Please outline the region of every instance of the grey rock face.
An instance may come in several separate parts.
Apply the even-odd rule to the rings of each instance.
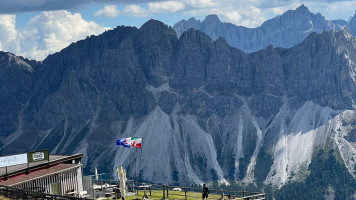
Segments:
[[[286,79],[288,79],[287,86],[289,95],[299,94],[306,99],[311,99],[323,106],[329,106],[335,109],[341,109],[352,105],[352,101],[354,93],[354,80],[353,75],[345,75],[352,73],[354,64],[350,63],[349,56],[353,55],[353,48],[355,45],[355,40],[347,30],[337,32],[326,32],[319,35],[313,34],[308,37],[305,42],[302,43],[293,49],[295,50],[293,54],[285,54],[287,63],[283,64],[290,66],[285,69]],[[297,74],[300,66],[307,66],[308,73]],[[340,48],[339,44],[354,46],[349,50]],[[303,80],[305,84],[300,84],[300,80]],[[299,80],[294,79],[294,77],[299,77]],[[333,77],[329,77],[330,71]],[[347,91],[353,91],[347,95]],[[336,56],[333,52],[338,52]],[[327,69],[328,73],[324,73]],[[340,84],[343,82],[348,84]]]
[[[161,93],[159,101],[159,105],[162,110],[169,115],[171,114],[176,104],[177,100],[177,98],[175,94],[165,91]]]
[[[348,23],[350,25],[348,26],[352,35],[356,35],[356,10],[354,16],[350,19]]]
[[[35,81],[35,73],[34,68],[37,67],[37,63],[27,60],[21,57],[18,57],[10,53],[0,52],[0,115],[2,116],[0,119],[0,136],[9,136],[24,125],[22,121],[23,121],[26,115],[29,104],[29,99],[32,95],[32,91]]]
[[[205,20],[201,22],[192,18],[187,21],[183,20],[175,24],[174,28],[177,32],[179,36],[183,34],[183,32],[191,28],[202,31],[208,35],[214,40],[220,37],[224,37],[230,45],[249,53],[263,49],[270,45],[277,47],[289,48],[295,46],[306,38],[310,33],[314,32],[319,33],[328,30],[341,30],[346,27],[353,27],[352,20],[349,25],[346,21],[337,20],[333,21],[326,20],[320,13],[316,14],[311,13],[303,4],[295,10],[290,10],[282,15],[269,20],[263,23],[260,27],[254,28],[248,28],[241,26],[237,26],[230,23],[222,23],[216,15],[208,15]],[[355,35],[353,31],[350,32]]]
[[[132,159],[136,152],[115,146],[116,139],[133,136],[144,137],[144,145],[140,178],[154,182],[187,184],[214,181],[226,182],[228,178],[249,184],[258,181],[278,187],[303,177],[300,169],[307,169],[315,149],[332,146],[340,150],[349,170],[353,173],[356,158],[350,149],[354,143],[352,128],[339,114],[348,109],[348,115],[354,116],[355,88],[356,39],[346,31],[312,34],[297,46],[287,49],[268,47],[262,50],[249,54],[229,45],[223,38],[214,41],[204,33],[191,29],[183,33],[179,39],[173,29],[157,21],[151,20],[140,28],[118,27],[99,36],[92,36],[46,58],[42,64],[4,53],[0,57],[0,71],[2,87],[1,105],[3,109],[10,107],[6,112],[0,111],[3,132],[1,153],[6,154],[41,149],[50,149],[52,153],[65,154],[84,152],[85,173],[93,172],[94,167],[102,164],[101,169],[112,173],[118,165],[124,165],[130,177],[135,177],[135,163]],[[269,163],[263,171],[257,171],[261,163]],[[344,133],[335,132],[341,125]],[[303,151],[292,151],[302,145]],[[212,16],[208,20],[217,21],[216,17]],[[331,140],[333,145],[322,143]]]

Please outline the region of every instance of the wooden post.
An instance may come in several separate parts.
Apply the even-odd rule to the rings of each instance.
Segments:
[[[184,185],[185,198],[185,200],[187,200],[187,191],[185,186]]]
[[[169,190],[168,185],[166,185],[167,194],[167,198],[168,200],[169,196],[168,190],[168,188]]]
[[[222,188],[221,190],[221,195],[222,195],[221,199],[223,200],[224,198],[224,192]]]
[[[163,188],[162,192],[163,190],[163,199],[165,199],[165,185],[162,186]]]
[[[91,181],[91,188],[92,186],[91,190],[92,188],[93,200],[95,197],[95,193],[94,188],[93,181],[92,177],[90,177]]]
[[[117,200],[118,196],[117,198],[117,190],[116,186],[114,190],[115,194],[115,200]]]
[[[102,182],[102,175],[100,175],[101,185],[101,191],[103,189]]]
[[[137,190],[136,188],[137,196],[139,195],[139,189],[141,188],[138,187],[139,183],[137,183],[137,188],[136,186]]]

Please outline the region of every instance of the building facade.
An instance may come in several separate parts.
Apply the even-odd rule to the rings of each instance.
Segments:
[[[76,154],[67,156],[63,155],[49,155],[47,160],[42,161],[9,166],[1,167],[0,170],[0,185],[15,187],[17,188],[57,195],[81,197],[83,193],[83,171],[81,162],[82,154]]]

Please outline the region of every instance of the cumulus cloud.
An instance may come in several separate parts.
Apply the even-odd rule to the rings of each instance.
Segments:
[[[130,5],[126,5],[124,9],[121,11],[119,12],[124,15],[128,15],[136,17],[146,17],[151,15],[148,10],[147,10],[143,8],[139,5],[135,5],[134,4]]]
[[[113,5],[107,5],[109,6],[105,6],[104,9],[100,10],[93,15],[98,16],[113,18],[117,17],[119,14],[119,9],[118,11],[117,6]]]
[[[245,3],[245,5],[241,6],[239,6],[236,10],[228,9],[222,12],[220,12],[220,16],[221,14],[223,20],[233,23],[237,25],[240,25],[253,28],[254,27],[260,26],[263,22],[267,20],[266,13],[264,13],[262,9],[255,5]]]
[[[185,6],[184,3],[176,1],[162,1],[164,2],[160,2],[148,3],[148,11],[151,13],[162,13],[175,12],[183,10]]]
[[[0,15],[0,28],[1,34],[0,38],[1,48],[0,50],[15,53],[31,59],[42,60],[47,57],[47,55],[57,52],[69,45],[71,43],[83,39],[88,35],[99,34],[108,29],[108,28],[103,27],[94,22],[89,22],[83,19],[79,13],[73,14],[67,11],[46,11],[30,20],[24,29],[18,30],[15,27],[15,16],[11,15]]]
[[[14,15],[0,15],[0,50],[12,52],[18,54],[20,51],[19,40],[17,39],[21,39],[19,37],[18,31],[17,31],[15,26],[16,20],[16,16]]]
[[[219,5],[219,1],[209,0],[184,0],[185,3],[195,9],[200,8],[200,9],[203,8],[211,8],[215,7]]]
[[[338,1],[330,2],[332,1],[323,2],[311,1],[309,2],[305,2],[304,4],[313,12],[319,12],[326,17],[326,19],[332,20],[335,19],[347,19],[350,17],[352,17],[355,11],[356,7],[356,1]]]
[[[127,15],[137,17],[145,17],[163,13],[171,13],[181,11],[185,8],[185,4],[181,2],[177,1],[162,1],[160,2],[151,2],[147,4],[147,8],[142,7],[138,4],[134,4],[126,5],[123,10],[119,11],[121,16],[122,15]]]
[[[260,25],[267,19],[263,9],[259,8],[259,6],[262,2],[262,0],[222,0],[218,1],[208,0],[183,0],[190,7],[185,11],[185,15],[190,16],[202,16],[210,14],[217,14],[222,21],[232,23],[236,25],[240,25],[248,27],[256,27]]]
[[[67,11],[53,11],[45,12],[31,19],[28,23],[26,29],[23,33],[24,40],[23,45],[25,52],[21,52],[24,56],[41,60],[45,58],[49,54],[59,51],[71,43],[84,38],[89,35],[99,34],[106,30],[107,28],[101,26],[94,22],[89,22],[84,20],[79,13],[73,14]]]
[[[229,12],[224,15],[227,20],[228,21],[232,23],[233,23],[237,24],[241,22],[241,20],[242,16],[236,11],[231,11],[233,12]]]

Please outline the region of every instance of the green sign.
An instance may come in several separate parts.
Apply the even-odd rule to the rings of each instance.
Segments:
[[[48,150],[45,150],[41,151],[31,152],[27,153],[28,163],[31,163],[45,160],[49,160],[49,154]]]

